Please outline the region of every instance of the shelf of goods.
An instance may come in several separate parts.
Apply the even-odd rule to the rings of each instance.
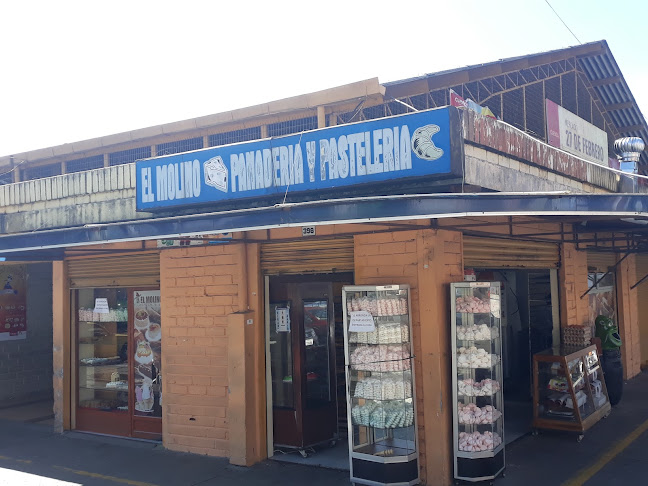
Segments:
[[[611,407],[603,374],[600,367],[599,357],[595,345],[583,347],[564,346],[549,349],[534,355],[533,360],[534,386],[534,413],[533,426],[537,429],[550,429],[570,431],[579,433],[581,439],[583,433],[601,418],[609,414]]]
[[[100,318],[111,314],[99,314],[93,315],[92,309],[79,309],[79,332],[78,393],[79,407],[109,411],[124,411],[128,409],[128,371],[127,354],[119,355],[127,340],[127,321],[115,321],[114,317],[127,317],[120,309],[112,310],[113,321]]]
[[[453,360],[452,365],[454,410],[453,421],[454,475],[456,479],[470,482],[494,479],[503,472],[505,465],[505,455],[503,438],[504,424],[502,387],[501,344],[501,290],[499,282],[460,282],[451,284],[452,337]]]
[[[411,485],[419,483],[418,444],[416,425],[416,411],[410,312],[409,287],[402,285],[385,286],[347,286],[343,288],[345,357],[348,415],[347,420],[349,441],[351,482],[355,484],[382,485]]]

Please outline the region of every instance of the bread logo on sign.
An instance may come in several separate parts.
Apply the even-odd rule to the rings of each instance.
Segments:
[[[216,156],[208,160],[204,164],[204,169],[205,183],[223,192],[228,192],[228,170],[220,156]]]
[[[444,154],[443,150],[435,146],[434,142],[432,140],[432,136],[439,132],[441,128],[437,125],[431,124],[416,129],[411,139],[412,149],[417,156],[422,159],[432,161],[436,160]]]

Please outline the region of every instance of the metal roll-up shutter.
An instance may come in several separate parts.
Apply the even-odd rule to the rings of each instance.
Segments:
[[[463,246],[464,266],[476,268],[524,268],[537,269],[558,268],[560,261],[559,244],[540,242],[480,237],[463,235]]]
[[[145,252],[95,257],[75,257],[66,259],[70,288],[94,287],[126,286],[158,286],[160,282],[160,263],[159,252]]]
[[[353,237],[346,238],[302,240],[285,242],[266,243],[261,246],[261,269],[266,274],[291,274],[348,272],[354,270],[354,246]]]
[[[609,268],[615,265],[617,260],[617,254],[612,252],[597,252],[587,251],[587,262],[588,270],[592,270],[598,272],[608,272]]]

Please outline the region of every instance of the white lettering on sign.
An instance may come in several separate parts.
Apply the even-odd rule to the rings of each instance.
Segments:
[[[413,160],[432,162],[444,155],[444,150],[436,147],[433,138],[441,129],[438,125],[430,124],[417,127],[406,123],[385,127],[382,121],[382,128],[363,129],[359,126],[349,129],[358,131],[349,133],[338,129],[309,134],[304,138],[323,137],[308,140],[281,138],[259,141],[254,145],[244,144],[223,148],[221,152],[194,153],[180,156],[181,159],[163,157],[155,161],[153,166],[144,166],[137,171],[139,196],[138,205],[152,206],[157,202],[165,202],[159,207],[189,204],[211,198],[213,188],[232,198],[246,197],[253,191],[258,195],[271,194],[273,188],[288,188],[294,191],[325,188],[406,177],[421,173],[425,175],[436,172],[417,165],[414,171]],[[594,153],[598,149],[585,143],[585,150]],[[183,160],[185,157],[198,157],[194,160]],[[201,161],[203,155],[208,155],[207,160]],[[401,123],[400,120],[386,123]]]
[[[157,201],[161,201],[199,197],[201,190],[201,168],[200,163],[197,159],[192,161],[187,161],[167,164],[156,167],[156,176],[157,186],[156,191]]]
[[[315,226],[304,226],[306,227],[302,227],[302,236],[313,236],[317,233],[316,232]]]
[[[369,311],[351,311],[350,314],[349,332],[371,332],[375,331],[375,322],[373,317]]]
[[[284,186],[303,183],[304,179],[303,157],[301,144],[288,145],[230,155],[231,179],[231,192],[240,192],[266,188],[273,186]]]
[[[152,172],[150,167],[146,167],[141,169],[142,191],[141,197],[143,202],[151,203],[155,201],[155,195],[153,191],[152,176]]]

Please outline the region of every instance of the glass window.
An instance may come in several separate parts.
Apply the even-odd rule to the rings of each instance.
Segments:
[[[303,301],[304,323],[305,357],[306,389],[306,400],[308,406],[314,406],[331,401],[330,374],[330,366],[329,337],[330,327],[327,300]]]
[[[128,362],[129,358],[128,345],[128,311],[126,289],[113,288],[112,289],[97,289],[81,289],[77,291],[78,345],[78,357],[79,371],[78,380],[79,388],[78,392],[79,407],[110,411],[128,411],[129,373]]]
[[[294,408],[294,393],[292,339],[290,316],[291,303],[289,301],[270,303],[270,347],[271,365],[272,393],[273,407]]]

